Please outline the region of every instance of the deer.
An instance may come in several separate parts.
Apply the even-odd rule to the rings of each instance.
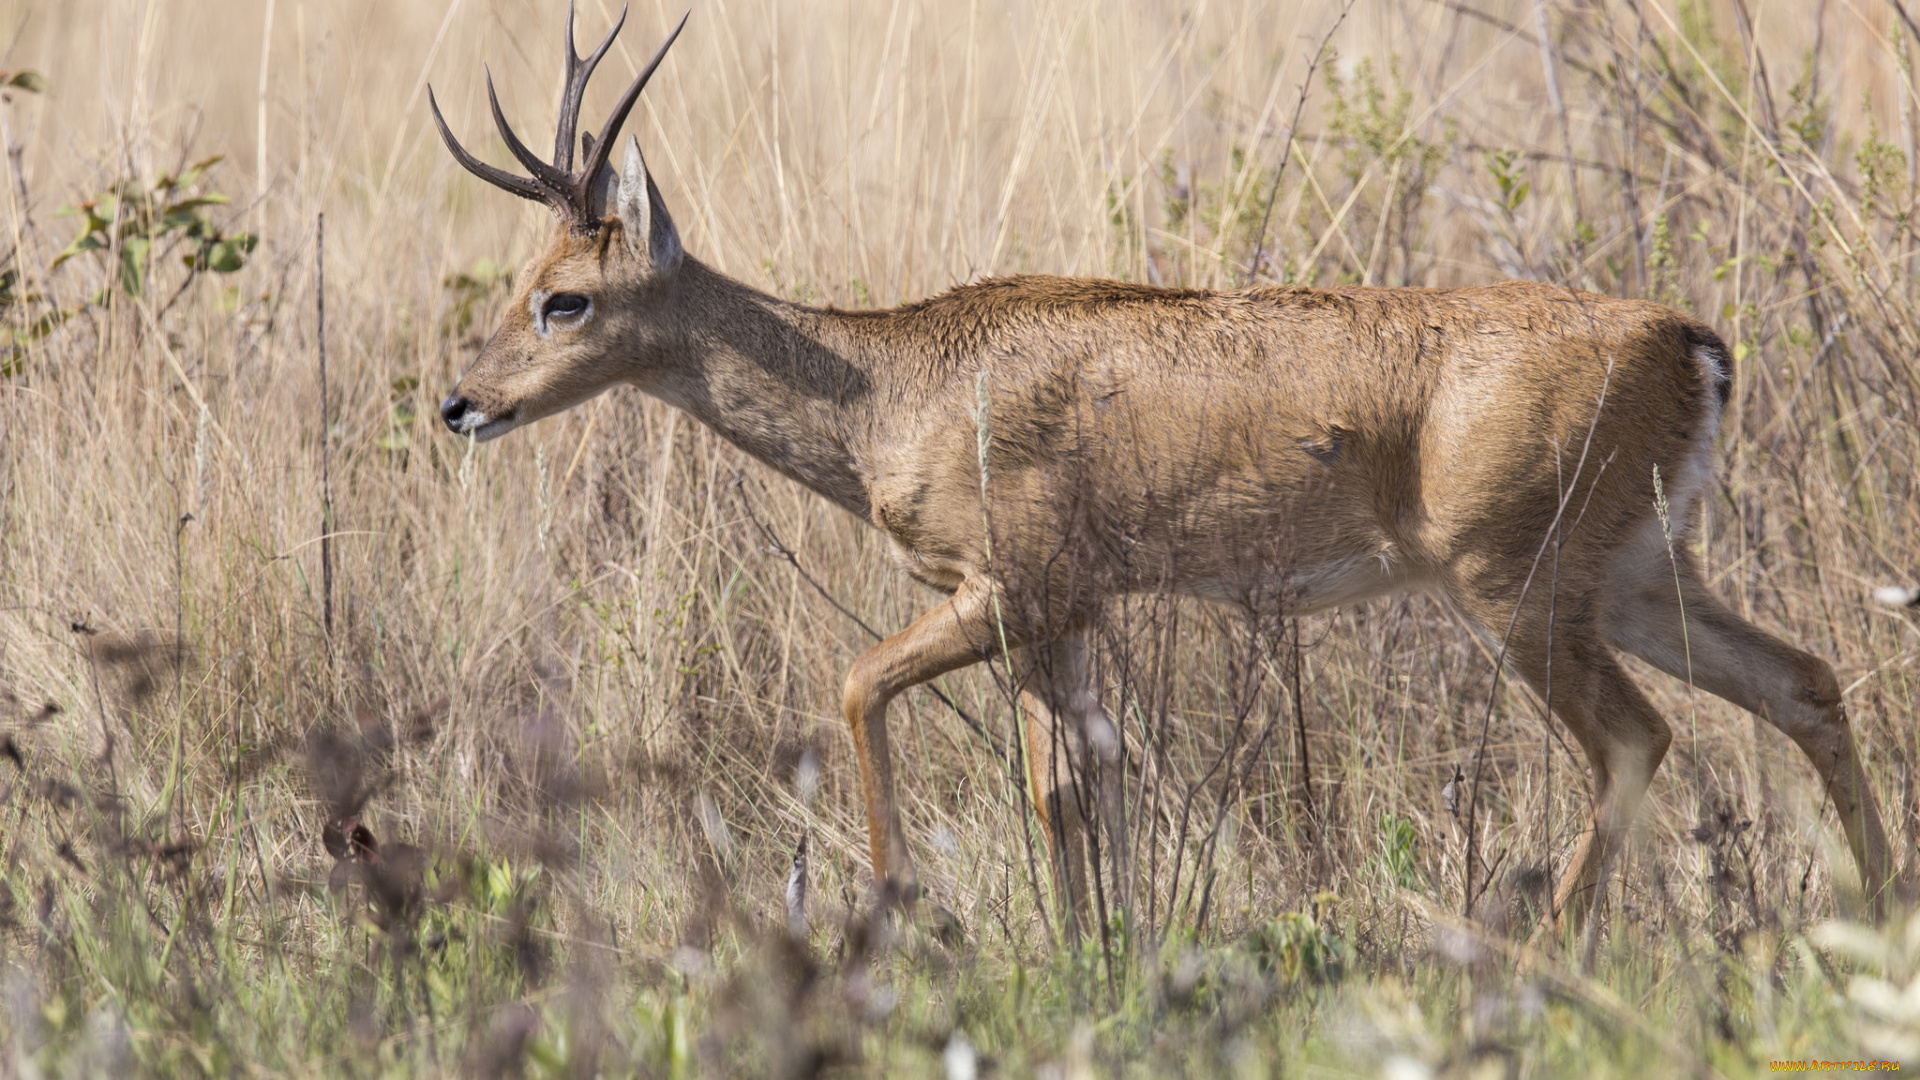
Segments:
[[[1580,745],[1591,772],[1591,814],[1551,898],[1554,920],[1589,914],[1674,735],[1621,663],[1622,652],[1763,717],[1802,749],[1836,810],[1865,895],[1879,903],[1895,883],[1895,862],[1832,667],[1742,618],[1710,591],[1691,544],[1732,379],[1730,352],[1709,327],[1665,306],[1525,282],[1442,289],[1259,285],[1218,292],[1039,274],[989,278],[889,310],[844,310],[791,303],[728,277],[689,254],[632,134],[616,172],[609,157],[625,119],[688,20],[684,16],[620,97],[599,134],[576,132],[584,87],[626,18],[582,61],[569,6],[563,88],[551,161],[532,153],[511,129],[486,77],[497,132],[526,176],[485,164],[456,140],[429,91],[433,120],[456,162],[488,184],[551,207],[558,219],[552,242],[519,273],[507,313],[439,409],[452,433],[485,442],[626,384],[688,413],[741,450],[884,533],[894,566],[945,599],[853,660],[840,702],[856,754],[875,887],[912,897],[919,883],[898,810],[887,723],[888,704],[911,687],[989,658],[1016,676],[1027,793],[1043,827],[1056,897],[1084,920],[1087,868],[1102,838],[1126,880],[1121,732],[1100,702],[1088,629],[1115,598],[1158,590],[1230,605],[1279,596],[1292,617],[1414,589],[1436,594],[1488,640]]]

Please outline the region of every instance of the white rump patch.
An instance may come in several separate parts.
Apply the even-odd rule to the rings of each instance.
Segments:
[[[1731,376],[1724,355],[1721,350],[1705,346],[1697,346],[1691,350],[1692,357],[1709,375],[1711,384],[1716,386],[1730,382]]]

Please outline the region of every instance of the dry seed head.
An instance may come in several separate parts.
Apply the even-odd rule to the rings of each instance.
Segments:
[[[1920,588],[1897,586],[1883,586],[1875,589],[1873,597],[1876,602],[1885,606],[1898,608],[1920,606]]]

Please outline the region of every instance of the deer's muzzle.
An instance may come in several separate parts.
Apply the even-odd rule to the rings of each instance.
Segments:
[[[466,398],[455,394],[445,399],[440,408],[441,415],[448,428],[456,434],[473,436],[480,441],[486,441],[503,434],[514,426],[514,418],[511,412],[503,416],[491,417],[476,409]]]

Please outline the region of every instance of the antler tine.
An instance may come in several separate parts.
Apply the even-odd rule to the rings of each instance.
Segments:
[[[464,148],[453,135],[438,108],[430,85],[428,91],[431,112],[445,144],[459,163],[471,173],[493,185],[524,198],[536,201],[551,202],[552,198],[544,188],[530,180],[516,176],[482,162]]]
[[[624,5],[612,28],[600,44],[583,62],[574,48],[574,5],[570,2],[566,32],[567,68],[559,111],[553,164],[564,173],[572,170],[575,136],[585,88],[599,62],[623,27],[629,9]]]
[[[544,196],[563,212],[571,213],[570,193],[573,186],[572,179],[567,173],[540,159],[518,138],[509,125],[498,102],[489,70],[486,70],[486,85],[490,107],[498,129],[511,153],[532,174],[533,182],[548,194]]]
[[[573,0],[569,0],[564,36],[566,62],[561,96],[557,116],[553,165],[564,171],[571,171],[573,121],[577,120],[576,88],[584,89],[581,83],[576,82],[575,75],[579,65],[579,58],[575,45],[575,25],[576,5]]]
[[[586,162],[581,172],[570,172],[572,150],[585,84],[623,26],[628,11],[624,8],[606,38],[584,61],[576,52],[573,35],[574,9],[569,4],[566,51],[567,68],[556,135],[555,159],[551,164],[538,158],[515,134],[500,107],[489,68],[486,72],[486,88],[493,119],[510,152],[533,175],[525,179],[484,164],[459,144],[444,121],[429,87],[430,105],[443,140],[459,162],[474,175],[524,198],[546,202],[570,222],[574,232],[589,232],[596,224],[591,210],[593,185],[608,158],[610,147],[636,100],[689,19],[688,11],[620,99],[599,137],[583,136]]]
[[[608,121],[594,141],[583,169],[577,173],[581,205],[586,205],[585,192],[589,190],[600,169],[606,164],[613,144],[627,116],[641,92],[686,24],[690,15],[689,9],[620,99]]]

